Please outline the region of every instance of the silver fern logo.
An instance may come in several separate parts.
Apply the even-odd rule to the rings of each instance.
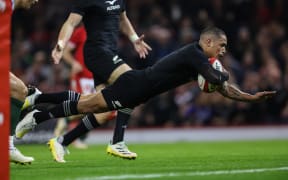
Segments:
[[[119,5],[114,5],[117,0],[114,0],[110,1],[105,1],[105,3],[111,5],[107,7],[107,11],[111,11],[120,9],[120,5],[118,4]]]

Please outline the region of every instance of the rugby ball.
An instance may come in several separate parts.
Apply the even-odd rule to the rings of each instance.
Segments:
[[[206,80],[202,75],[198,74],[198,84],[200,88],[203,92],[209,93],[213,93],[212,92],[216,91],[216,85],[212,84],[207,81]],[[209,58],[209,62],[213,67],[214,68],[219,71],[223,72],[223,67],[221,63],[218,59],[214,58]]]

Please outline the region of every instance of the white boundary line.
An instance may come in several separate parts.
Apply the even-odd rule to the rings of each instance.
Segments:
[[[133,174],[129,174],[117,175],[109,176],[81,177],[74,179],[77,180],[108,180],[137,179],[152,179],[166,177],[181,177],[186,176],[184,177],[199,176],[219,175],[234,174],[240,174],[257,173],[273,171],[288,171],[288,167],[279,167],[277,168],[269,168],[249,169],[229,170],[208,171],[200,171],[192,172],[180,173],[176,172],[168,173],[146,174],[136,174],[138,175]]]

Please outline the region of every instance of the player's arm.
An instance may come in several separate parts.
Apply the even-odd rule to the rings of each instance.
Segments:
[[[184,59],[188,59],[187,64],[187,66],[191,66],[192,69],[196,69],[198,73],[202,75],[209,83],[217,85],[221,85],[226,81],[229,79],[229,73],[225,71],[223,72],[221,72],[212,67],[212,65],[208,62],[207,58],[204,54],[199,51],[196,51],[192,54],[191,55],[189,51],[187,55],[185,55],[186,58]],[[193,61],[190,60],[191,56],[193,59]]]
[[[73,43],[69,42],[68,43],[66,47],[65,49],[64,47],[63,56],[63,60],[68,64],[71,66],[71,75],[73,76],[78,73],[82,71],[83,69],[83,67],[81,65],[73,55],[73,52],[75,48],[75,45]]]
[[[70,13],[69,17],[68,18],[62,26],[62,27],[59,34],[57,43],[55,47],[52,52],[52,57],[54,61],[55,64],[58,64],[61,59],[63,55],[63,51],[67,44],[76,26],[81,22],[82,18],[83,17],[79,14],[75,13]]]
[[[218,91],[220,93],[225,97],[235,100],[239,101],[248,102],[257,102],[265,100],[272,97],[276,94],[276,91],[268,91],[258,92],[253,95],[242,91],[233,85],[227,82],[224,82],[222,86],[219,86]]]
[[[120,31],[128,37],[133,44],[135,49],[141,58],[146,58],[146,55],[148,55],[148,51],[151,51],[152,49],[148,44],[144,42],[144,35],[141,35],[139,38],[133,27],[131,23],[126,14],[126,11],[123,11],[120,15]]]
[[[201,67],[199,67],[199,72],[209,83],[217,85],[221,85],[226,81],[229,79],[229,74],[226,72],[221,72],[215,69],[209,64],[207,62],[207,64]]]

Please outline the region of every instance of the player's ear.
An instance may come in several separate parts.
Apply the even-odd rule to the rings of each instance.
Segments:
[[[207,47],[211,47],[212,45],[212,41],[209,37],[206,41],[206,43]]]

